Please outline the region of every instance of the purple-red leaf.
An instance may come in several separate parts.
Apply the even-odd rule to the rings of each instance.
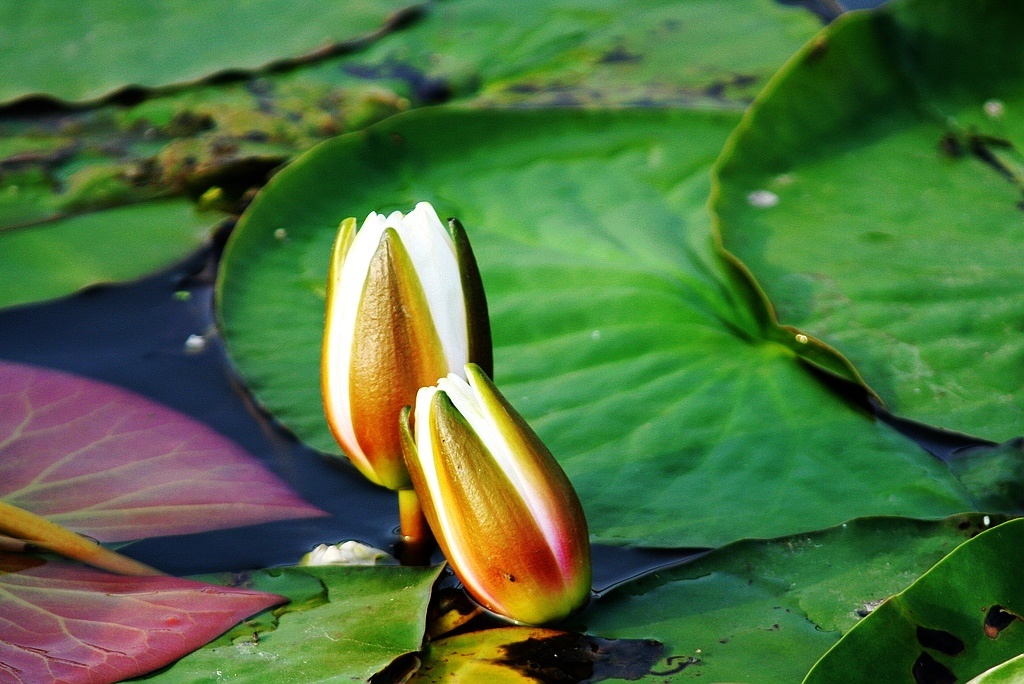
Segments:
[[[286,600],[282,596],[249,590],[220,587],[173,577],[125,577],[62,562],[42,563],[39,559],[0,553],[0,684],[47,682],[91,683],[114,682],[159,668],[202,646],[248,616]]]
[[[104,383],[46,369],[0,361],[0,499],[101,541],[112,542],[233,527],[277,520],[324,515],[292,492],[285,484],[234,443],[192,419],[142,397]]]

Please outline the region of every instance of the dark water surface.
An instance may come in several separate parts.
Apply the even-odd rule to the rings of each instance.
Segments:
[[[323,456],[301,444],[254,407],[234,374],[215,330],[212,309],[212,249],[205,249],[172,269],[131,284],[102,286],[53,302],[0,310],[0,358],[58,369],[121,386],[158,401],[204,423],[233,440],[270,467],[307,501],[330,513],[330,517],[273,523],[205,533],[143,540],[122,549],[125,554],[173,574],[232,571],[292,564],[315,545],[353,539],[391,551],[398,522],[395,494],[369,483],[345,462]],[[599,591],[637,575],[694,556],[687,550],[647,550],[598,546],[594,548],[594,585]],[[203,336],[206,345],[200,350],[189,349],[186,342],[194,335]]]

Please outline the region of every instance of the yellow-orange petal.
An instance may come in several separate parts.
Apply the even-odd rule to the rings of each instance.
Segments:
[[[432,454],[424,454],[420,445],[419,459],[431,458],[436,481],[429,497],[421,496],[435,535],[460,579],[470,593],[486,608],[523,624],[540,624],[562,618],[586,603],[590,592],[591,573],[585,522],[564,511],[565,500],[552,502],[552,508],[543,513],[551,518],[538,518],[526,499],[554,493],[542,487],[542,491],[523,490],[521,477],[499,461],[444,391],[437,391],[431,398],[429,416]],[[535,456],[523,453],[516,457],[531,463]],[[571,489],[558,493],[577,500]],[[566,552],[575,553],[567,562]],[[423,477],[418,471],[414,482]]]
[[[397,232],[392,228],[386,228],[370,264],[356,316],[349,371],[349,393],[352,425],[356,439],[373,472],[365,473],[371,480],[393,489],[408,488],[410,483],[402,455],[398,426],[399,414],[404,407],[413,403],[418,389],[431,384],[447,372],[447,364],[423,290],[409,256]]]

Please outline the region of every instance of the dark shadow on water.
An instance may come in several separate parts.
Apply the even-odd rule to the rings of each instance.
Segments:
[[[878,402],[872,402],[872,407],[876,416],[881,420],[915,442],[924,449],[943,462],[947,462],[956,458],[956,453],[966,449],[988,446],[994,446],[998,443],[955,431],[929,425],[895,415],[890,412]]]
[[[994,442],[963,433],[926,424],[910,419],[895,415],[876,397],[870,394],[863,386],[838,377],[809,364],[805,364],[806,369],[832,392],[843,399],[851,406],[887,424],[939,460],[946,462],[956,458],[957,453],[969,448],[995,446]]]
[[[201,421],[241,445],[288,482],[303,498],[331,514],[328,518],[280,522],[253,527],[176,537],[155,538],[128,546],[123,552],[175,574],[251,568],[293,563],[317,543],[357,539],[386,550],[393,541],[391,530],[398,524],[394,495],[368,483],[347,464],[313,452],[248,408],[246,396],[236,388],[223,348],[214,331],[210,284],[194,279],[206,263],[206,251],[170,270],[130,285],[96,287],[58,301],[0,311],[0,358],[54,368],[104,381],[139,393]],[[204,336],[205,346],[201,351],[186,351],[187,340],[194,335]]]
[[[712,549],[670,549],[622,547],[594,545],[592,549],[593,581],[594,596],[599,598],[621,585],[639,577],[654,572],[696,560],[710,553]]]

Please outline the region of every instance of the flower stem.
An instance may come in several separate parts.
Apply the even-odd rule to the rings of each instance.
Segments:
[[[48,551],[118,574],[140,576],[152,576],[163,575],[160,571],[108,549],[95,542],[54,523],[48,521],[39,516],[7,503],[0,501],[0,534],[19,540]]]
[[[429,563],[429,557],[433,547],[433,537],[422,511],[417,494],[413,489],[398,490],[401,539],[398,549],[398,559],[405,565],[425,565]]]

